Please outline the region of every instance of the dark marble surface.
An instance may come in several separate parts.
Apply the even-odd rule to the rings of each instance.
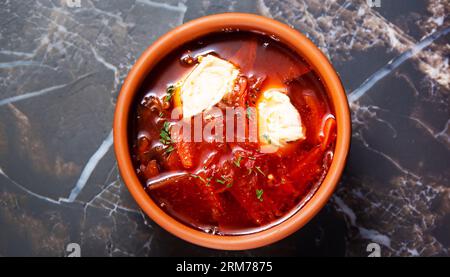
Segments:
[[[450,255],[450,117],[449,106],[450,78],[449,69],[450,40],[449,0],[381,0],[381,7],[369,7],[366,1],[334,1],[266,0],[252,1],[172,0],[168,1],[148,0],[80,1],[80,7],[69,7],[66,0],[11,1],[0,0],[0,256],[29,255],[65,256],[68,243],[80,243],[82,256],[204,256],[295,256],[326,255],[367,256],[366,247],[371,242],[379,243],[382,256]],[[112,147],[111,128],[115,101],[124,77],[140,53],[158,37],[175,26],[200,16],[227,11],[258,13],[289,24],[307,35],[328,55],[341,77],[352,105],[353,136],[349,160],[338,191],[320,214],[305,227],[288,238],[273,245],[251,251],[233,252],[209,250],[186,243],[164,231],[141,212],[129,194],[119,176]]]

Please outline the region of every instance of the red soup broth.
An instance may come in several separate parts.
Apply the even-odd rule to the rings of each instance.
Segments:
[[[319,77],[303,58],[275,38],[259,33],[238,31],[211,34],[186,44],[165,57],[150,73],[142,86],[136,99],[134,112],[130,118],[130,137],[132,158],[136,172],[148,194],[163,210],[184,224],[206,232],[222,235],[232,235],[256,232],[279,223],[300,209],[315,192],[325,176],[333,157],[336,135],[336,123],[334,113],[324,87]],[[212,54],[233,63],[240,71],[232,104],[254,107],[261,92],[271,87],[284,87],[291,102],[300,114],[306,139],[288,145],[289,150],[282,153],[261,153],[256,142],[197,142],[175,143],[167,142],[167,136],[170,132],[170,114],[175,105],[170,87],[175,84],[194,68],[198,56]],[[216,105],[223,108],[230,104],[223,101]]]

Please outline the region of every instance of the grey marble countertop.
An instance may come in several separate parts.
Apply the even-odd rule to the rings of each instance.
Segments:
[[[0,0],[0,256],[31,255],[48,256],[66,256],[69,243],[80,244],[82,256],[307,256],[313,255],[368,256],[367,245],[374,242],[381,246],[381,256],[450,255],[450,117],[449,104],[450,4],[448,0],[380,0],[381,7],[370,7],[367,0],[352,1],[272,0],[247,1],[205,0],[127,0],[117,1],[95,0],[61,0],[13,1]],[[250,251],[232,252],[211,250],[189,244],[167,233],[143,214],[132,199],[119,176],[112,146],[111,128],[115,103],[122,81],[140,53],[161,35],[179,24],[201,16],[228,11],[257,13],[287,23],[310,37],[330,59],[340,75],[348,95],[352,112],[353,137],[349,159],[338,190],[325,208],[308,225],[291,236],[273,245]]]

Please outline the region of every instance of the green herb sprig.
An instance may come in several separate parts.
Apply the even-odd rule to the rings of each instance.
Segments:
[[[191,174],[190,176],[194,178],[198,179],[202,182],[207,186],[211,185],[210,184],[210,182],[206,180],[201,176],[196,174]],[[210,178],[207,179],[210,180]]]
[[[238,156],[236,160],[233,161],[233,162],[235,165],[236,166],[240,168],[240,163],[242,159],[242,156]]]
[[[246,112],[247,118],[249,119],[253,118],[251,117],[252,115],[252,108],[251,107],[247,107]]]
[[[266,140],[268,144],[272,144],[272,142],[270,138],[267,134],[263,134],[264,139]]]
[[[261,169],[259,166],[255,166],[255,168],[261,175],[266,176],[266,175]]]
[[[172,140],[170,134],[170,123],[167,121],[165,121],[163,125],[163,127],[160,132],[160,142],[166,145],[170,145],[172,142]]]
[[[166,90],[166,96],[165,94],[164,101],[166,102],[170,102],[171,99],[176,89],[177,88],[173,85],[169,85]]]
[[[262,202],[263,200],[263,198],[262,197],[264,192],[263,189],[256,189],[256,196],[258,200]]]
[[[221,176],[221,178],[216,179],[216,182],[223,185],[226,185],[226,188],[228,188],[232,187],[233,183],[230,179],[224,176]]]

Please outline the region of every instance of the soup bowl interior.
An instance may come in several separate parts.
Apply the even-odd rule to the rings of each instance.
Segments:
[[[157,40],[142,54],[130,71],[123,85],[117,101],[114,122],[114,146],[119,169],[122,177],[128,189],[141,208],[149,217],[163,228],[178,237],[195,244],[210,248],[229,250],[239,250],[255,248],[273,243],[291,234],[303,226],[317,214],[331,196],[337,185],[343,170],[349,147],[351,131],[350,118],[347,99],[338,76],[326,57],[322,53],[310,40],[290,27],[274,20],[259,16],[247,14],[228,13],[199,18],[174,29]],[[167,55],[182,45],[205,35],[226,30],[241,30],[257,32],[275,37],[305,59],[315,71],[322,82],[326,90],[336,117],[337,127],[337,136],[333,160],[326,176],[317,190],[301,209],[275,226],[256,233],[230,236],[220,236],[206,233],[188,226],[175,219],[160,208],[151,198],[144,189],[135,171],[130,154],[129,125],[130,115],[133,110],[134,100],[143,82],[157,64]]]

